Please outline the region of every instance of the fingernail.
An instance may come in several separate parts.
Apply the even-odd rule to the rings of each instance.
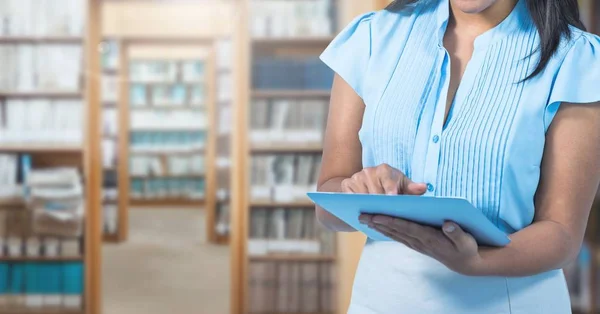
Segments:
[[[450,233],[454,232],[456,228],[455,227],[454,225],[448,225],[444,227],[444,231],[448,233]]]

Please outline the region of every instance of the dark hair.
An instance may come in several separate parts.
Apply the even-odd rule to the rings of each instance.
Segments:
[[[561,41],[563,37],[571,38],[570,24],[571,25],[585,31],[585,27],[580,19],[579,9],[577,0],[525,0],[531,16],[540,36],[540,45],[538,48],[540,52],[540,60],[536,68],[525,80],[534,77],[543,71],[552,57],[559,48]],[[395,0],[385,8],[389,11],[399,11],[409,5],[417,3],[422,0]]]

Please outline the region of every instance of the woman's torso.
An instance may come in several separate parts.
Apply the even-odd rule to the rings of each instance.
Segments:
[[[472,58],[465,71],[445,124],[446,104],[451,65],[442,41],[449,16],[448,0],[426,2],[416,7],[414,12],[394,13],[383,11],[364,15],[351,24],[340,37],[351,41],[352,32],[369,34],[370,46],[368,66],[360,87],[360,94],[366,105],[362,127],[359,134],[363,150],[363,167],[371,167],[386,163],[402,171],[414,181],[428,183],[427,196],[448,196],[466,198],[485,214],[487,218],[503,230],[512,233],[531,224],[534,216],[534,195],[538,185],[546,131],[561,101],[577,101],[586,99],[561,99],[571,97],[567,91],[553,91],[556,84],[562,84],[571,73],[559,74],[560,69],[569,58],[568,53],[573,47],[597,44],[598,39],[575,29],[571,40],[565,40],[542,75],[523,81],[537,66],[539,38],[524,1],[520,1],[509,17],[498,26],[477,38]],[[442,313],[446,314],[491,313],[556,314],[570,312],[569,299],[562,270],[525,278],[465,277],[452,272],[431,258],[416,253],[397,243],[367,241],[356,276],[350,314],[389,313]],[[326,50],[323,59],[326,63],[332,58]],[[331,46],[343,47],[343,43],[338,42]]]

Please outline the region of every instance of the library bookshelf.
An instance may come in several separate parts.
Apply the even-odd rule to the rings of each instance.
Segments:
[[[15,256],[3,255],[0,259],[0,263],[11,265],[22,264],[35,264],[45,265],[65,263],[77,263],[82,265],[82,290],[80,294],[82,302],[80,308],[59,309],[54,305],[48,308],[44,303],[33,308],[22,307],[0,308],[0,313],[18,314],[23,313],[32,314],[63,313],[100,314],[102,310],[101,303],[101,186],[102,179],[100,123],[101,110],[100,85],[95,73],[100,73],[100,60],[97,50],[100,40],[100,0],[81,0],[82,4],[77,14],[81,14],[84,27],[81,36],[27,35],[0,35],[0,47],[12,46],[16,47],[27,46],[36,49],[50,45],[54,46],[77,47],[81,52],[82,63],[76,80],[80,82],[77,90],[54,90],[42,89],[30,91],[10,90],[0,90],[0,105],[5,106],[10,102],[17,100],[21,102],[44,102],[80,101],[83,108],[81,120],[86,122],[81,124],[82,140],[76,144],[71,141],[60,142],[39,140],[39,142],[23,141],[7,143],[0,143],[0,154],[29,155],[33,169],[53,167],[76,167],[82,174],[85,194],[83,232],[79,241],[81,249],[78,256],[48,257]],[[23,206],[22,201],[0,202],[1,210],[10,211],[10,206]],[[28,296],[29,292],[25,289],[22,296]]]
[[[215,86],[216,76],[214,38],[197,38],[193,40],[170,38],[147,38],[122,38],[121,43],[121,100],[123,109],[120,113],[119,190],[126,199],[127,207],[146,208],[184,208],[197,209],[204,208],[206,214],[207,238],[213,239],[216,204],[216,113]],[[140,195],[139,182],[144,182],[143,189],[150,187],[146,182],[162,182],[167,185],[175,181],[185,182],[190,186],[194,183],[195,194],[188,194],[178,191],[161,192],[154,195]],[[195,138],[195,142],[182,145],[182,141],[171,147],[139,146],[140,134],[150,134],[156,138],[169,138],[177,140]],[[160,67],[166,65],[175,71],[168,79],[140,78],[138,72],[147,64]],[[160,171],[147,171],[131,168],[137,163],[150,159]],[[147,115],[159,123],[153,125],[140,125],[136,120],[136,115],[142,118]],[[189,164],[185,170],[172,171],[174,160],[183,160]],[[163,127],[172,119],[170,127]],[[190,124],[189,115],[194,119]],[[163,185],[163,190],[168,188]],[[193,161],[195,166],[191,167]]]
[[[126,241],[128,237],[128,190],[127,181],[122,180],[122,173],[127,170],[121,162],[122,156],[120,156],[121,148],[126,140],[121,131],[127,123],[127,110],[124,104],[128,94],[123,92],[123,84],[124,78],[122,68],[125,57],[120,38],[104,37],[101,45],[102,67],[101,77],[103,86],[102,101],[103,117],[102,138],[103,144],[107,144],[103,153],[103,171],[105,178],[103,186],[103,241],[109,243],[120,243]],[[106,147],[110,147],[110,151],[106,151]]]
[[[323,299],[337,300],[337,284],[325,283],[330,275],[325,268],[336,269],[339,262],[333,234],[329,245],[318,237],[315,241],[310,232],[298,237],[296,221],[291,218],[307,214],[300,224],[304,228],[314,223],[314,205],[305,195],[285,196],[289,192],[296,194],[298,190],[302,191],[304,184],[315,185],[322,149],[322,133],[331,90],[325,81],[314,84],[306,83],[299,78],[293,82],[286,82],[286,76],[294,76],[294,70],[285,70],[285,63],[291,60],[300,66],[296,71],[318,72],[317,57],[333,38],[336,16],[328,16],[327,22],[331,24],[331,33],[299,33],[287,35],[252,34],[247,25],[252,25],[253,15],[262,12],[258,7],[258,1],[246,0],[240,3],[235,42],[236,48],[236,106],[233,116],[231,183],[232,206],[231,229],[231,314],[264,313],[338,313],[339,304],[322,304]],[[277,236],[283,245],[303,247],[307,244],[318,242],[317,247],[308,250],[292,251],[263,249],[277,241],[259,230],[260,221],[257,217],[265,220],[276,219],[287,230]],[[306,308],[306,305],[284,304],[282,293],[290,295],[291,300],[297,297],[295,290],[313,286],[303,286],[302,279],[316,280],[319,292],[314,294],[315,299],[306,299],[310,293],[300,296],[305,304],[314,303],[319,305],[314,308]],[[283,172],[294,172],[293,179],[288,176],[285,182],[261,182],[258,173],[275,171],[269,166],[260,168],[259,164],[265,163],[270,166],[278,162],[285,163]],[[318,123],[300,123],[294,120],[322,110],[322,117],[314,118]],[[280,292],[266,291],[259,283],[269,282]],[[271,59],[280,60],[284,67],[274,70],[269,63]],[[329,5],[330,12],[336,12],[337,1],[320,1]],[[286,74],[275,77],[267,77],[266,73],[272,71]],[[263,273],[265,266],[275,270],[275,274]],[[307,165],[303,170],[293,169],[292,163],[299,168],[301,164]],[[301,280],[296,277],[297,267],[301,269]],[[287,125],[293,125],[301,130],[288,130]],[[263,305],[258,299],[272,298]],[[318,270],[315,278],[311,270]]]

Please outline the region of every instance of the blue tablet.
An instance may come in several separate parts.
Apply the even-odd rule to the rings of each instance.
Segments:
[[[498,247],[507,245],[510,241],[508,235],[497,227],[485,217],[481,211],[477,209],[467,200],[458,198],[443,198],[420,196],[398,195],[362,194],[332,193],[315,192],[317,193],[308,193],[309,198],[316,204],[374,240],[387,241],[392,240],[360,223],[358,218],[361,213],[370,214],[380,214],[404,219],[426,225],[437,227],[441,227],[445,221],[453,221],[474,237],[480,245]]]

